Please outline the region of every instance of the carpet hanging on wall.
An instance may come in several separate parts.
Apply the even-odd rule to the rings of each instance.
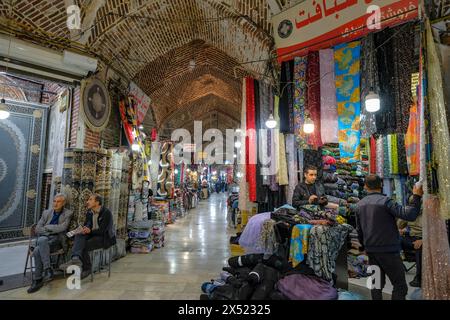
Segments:
[[[247,132],[246,141],[246,165],[247,163],[246,174],[249,191],[249,200],[255,203],[256,199],[256,158],[257,144],[256,135],[255,100],[255,92],[254,79],[247,77],[246,80],[246,125]]]
[[[336,105],[336,90],[335,83],[334,60],[334,53],[332,49],[319,50],[320,66],[320,127],[321,139],[323,143],[338,143],[338,115]]]
[[[315,51],[308,54],[307,83],[307,110],[312,121],[313,121],[315,128],[313,133],[309,134],[308,140],[309,144],[315,149],[322,146],[321,135],[320,105],[321,104],[320,79],[319,52]]]
[[[296,143],[298,149],[307,149],[309,148],[307,135],[303,132],[303,128],[305,116],[305,112],[307,101],[307,88],[306,84],[307,62],[308,61],[306,56],[302,57],[296,57],[294,60],[294,81],[295,85],[294,98],[294,132]]]
[[[338,121],[339,132],[338,134],[341,158],[342,163],[353,163],[359,161],[360,155],[360,62],[360,43],[356,41],[347,44],[343,44],[335,47],[334,55],[335,63],[336,98],[338,109]]]

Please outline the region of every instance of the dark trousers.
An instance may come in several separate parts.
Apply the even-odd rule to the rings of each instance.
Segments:
[[[382,300],[382,291],[385,285],[386,275],[388,276],[393,286],[392,296],[392,300],[405,300],[408,290],[408,288],[405,277],[405,271],[404,266],[399,253],[368,253],[369,260],[369,264],[378,266],[380,269],[380,289],[371,289],[372,300]]]
[[[42,235],[38,237],[36,242],[36,246],[33,251],[33,255],[35,262],[35,274],[34,276],[36,280],[41,279],[43,275],[43,271],[51,267],[50,262],[50,253],[59,249],[62,245],[62,239],[63,235],[59,234],[57,235]]]
[[[91,269],[91,263],[89,255],[89,251],[97,249],[103,248],[103,236],[94,236],[81,234],[75,235],[74,245],[72,251],[72,257],[77,256],[80,258],[83,264],[83,271]]]
[[[406,251],[410,251],[415,253],[416,269],[416,277],[420,279],[421,279],[422,258],[422,248],[415,250],[413,242],[414,242],[421,239],[417,237],[406,236],[401,238],[401,245],[403,250]]]

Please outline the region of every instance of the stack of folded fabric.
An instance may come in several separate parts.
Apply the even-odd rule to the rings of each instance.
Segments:
[[[147,253],[151,252],[153,248],[152,229],[153,221],[134,221],[129,223],[128,228],[129,232],[128,233],[129,238],[129,242],[131,249],[130,248],[131,253]]]
[[[165,241],[165,235],[164,237],[165,231],[165,227],[164,223],[157,221],[156,221],[153,223],[152,232],[154,247],[156,248],[160,248],[164,247]]]
[[[152,202],[151,207],[152,205],[151,218],[152,220],[157,221],[161,221],[165,223],[169,223],[169,216],[170,212],[169,207],[169,203],[166,199],[162,199],[157,197],[155,197]]]

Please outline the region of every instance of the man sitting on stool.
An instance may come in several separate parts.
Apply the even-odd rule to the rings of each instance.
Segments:
[[[411,251],[415,253],[416,269],[416,274],[413,280],[409,284],[413,287],[421,287],[421,277],[422,255],[422,214],[420,214],[414,222],[410,222],[403,220],[398,220],[398,226],[400,230],[401,239],[401,243],[402,249],[407,251]]]
[[[57,194],[53,200],[53,209],[44,211],[36,227],[36,232],[38,236],[36,246],[32,253],[35,260],[34,280],[31,286],[26,292],[31,293],[38,291],[42,287],[44,282],[52,280],[53,276],[53,271],[50,264],[50,255],[51,251],[57,249],[62,246],[65,241],[65,232],[67,229],[72,216],[72,211],[64,208],[66,199],[64,194]]]
[[[71,260],[60,267],[62,270],[66,270],[70,265],[76,265],[83,269],[81,277],[83,278],[90,274],[91,266],[91,262],[89,256],[89,251],[102,248],[108,248],[116,243],[115,233],[113,229],[113,217],[110,210],[103,206],[103,198],[97,194],[92,194],[87,202],[87,206],[88,210],[86,214],[86,220],[84,225],[82,234],[78,234],[75,236],[74,243],[72,250]]]

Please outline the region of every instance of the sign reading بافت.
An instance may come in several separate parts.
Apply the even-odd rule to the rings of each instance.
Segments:
[[[136,104],[137,122],[138,125],[142,123],[144,120],[146,114],[150,106],[151,101],[149,97],[134,83],[130,81],[129,90],[129,95],[134,99]]]
[[[290,60],[295,56],[299,56],[305,54],[309,51],[328,48],[337,44],[351,41],[366,34],[388,26],[394,26],[418,17],[418,0],[307,0],[291,8],[272,17],[272,23],[274,27],[274,36],[279,62]]]
[[[103,82],[95,78],[90,78],[82,82],[81,102],[82,100],[81,110],[87,126],[94,132],[100,132],[104,130],[108,123],[111,112],[111,104],[108,90],[107,89]]]

